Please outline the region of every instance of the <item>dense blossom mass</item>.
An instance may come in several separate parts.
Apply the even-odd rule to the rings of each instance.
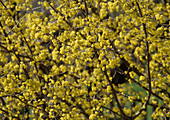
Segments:
[[[170,0],[46,0],[42,1],[34,0],[0,0],[0,119],[8,120],[60,120],[112,120],[133,120],[154,119],[167,120],[170,116],[170,26]]]

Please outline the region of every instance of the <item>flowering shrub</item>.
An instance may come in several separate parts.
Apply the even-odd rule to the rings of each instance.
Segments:
[[[155,2],[152,0],[61,0],[55,1],[51,0],[35,3],[37,1],[23,0],[0,0],[0,89],[0,119],[14,119],[12,120],[29,119],[59,119],[63,120],[78,119],[102,120],[113,119],[136,120],[147,119],[168,119],[170,116],[170,105],[169,101],[170,91],[170,53],[169,49],[170,45],[170,15],[170,7],[169,0],[164,0],[160,2]]]

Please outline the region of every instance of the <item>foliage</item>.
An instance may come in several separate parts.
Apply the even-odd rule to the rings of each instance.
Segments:
[[[129,120],[146,119],[148,112],[148,107],[152,108],[150,115],[153,119],[167,119],[170,115],[170,105],[169,101],[170,91],[170,53],[169,49],[170,45],[170,21],[170,5],[168,0],[164,0],[164,2],[153,2],[153,0],[64,0],[39,2],[34,5],[36,1],[22,0],[0,0],[0,40],[0,115],[1,119],[59,119],[64,120],[69,119],[89,119],[93,120],[120,119]]]

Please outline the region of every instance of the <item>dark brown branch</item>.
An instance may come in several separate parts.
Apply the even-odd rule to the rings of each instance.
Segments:
[[[21,34],[23,35],[24,41],[26,44],[31,54],[31,58],[33,61],[33,52],[26,39],[25,36],[24,36],[22,31],[20,29]],[[10,13],[11,12],[8,12],[13,19],[15,23],[15,24],[19,29],[19,24],[16,23],[16,22]],[[38,75],[38,68],[36,63],[34,63],[35,71],[36,69],[37,74]],[[15,54],[19,61],[20,63],[20,59],[19,56],[16,55],[15,50],[13,53]],[[0,1],[3,5],[6,9],[6,7],[5,4],[1,1],[3,0],[0,0]],[[39,82],[40,81],[41,84],[41,79],[39,75],[38,77],[37,75]],[[41,90],[40,93],[42,97],[42,85],[41,87]],[[7,35],[8,35],[8,34],[7,33]]]
[[[111,109],[104,106],[101,106],[101,107],[106,109],[115,114],[121,117],[121,115],[120,115],[116,112],[115,112]]]
[[[121,114],[121,117],[127,120],[131,120],[131,117],[127,116],[124,112],[120,103],[117,97],[117,95],[116,91],[113,87],[112,83],[109,79],[109,75],[108,77],[107,72],[105,69],[104,73],[106,77],[107,81],[108,81],[112,91],[112,93],[116,102]]]
[[[134,83],[138,85],[145,90],[149,92],[149,89],[141,85],[139,82],[127,75],[127,77],[133,81]],[[162,101],[163,101],[163,98],[162,98],[158,95],[154,93],[151,91],[152,96],[153,95]]]
[[[63,19],[71,28],[72,29],[76,31],[76,32],[80,29],[78,28],[74,28],[70,22],[65,19],[65,17],[61,12],[57,10],[49,3],[49,6],[57,13],[58,13],[63,17],[64,17]],[[86,39],[86,37],[80,33],[81,36],[85,39]]]
[[[0,97],[0,99],[2,103],[3,106],[7,104],[5,102],[3,98],[4,97]]]
[[[124,93],[123,95],[121,92],[117,91],[118,95],[119,93],[120,95],[125,97],[128,98],[131,96]],[[170,110],[170,108],[164,105],[163,105],[159,108],[163,110],[164,108],[168,110]],[[154,104],[150,102],[150,103],[147,104],[149,105],[156,108],[156,107],[160,107],[156,104]],[[135,98],[137,99],[133,99],[133,101],[142,102],[142,100],[140,99]]]
[[[20,120],[20,118],[12,115],[8,112],[10,111],[4,110],[1,108],[0,107],[0,111],[4,112],[5,114],[12,117],[18,119],[16,120]]]
[[[57,13],[59,13],[63,18],[64,16],[63,20],[72,28],[73,28],[71,23],[65,19],[65,17],[61,12],[57,10],[49,3],[49,6]]]
[[[149,102],[152,92],[151,82],[150,67],[150,59],[149,46],[149,42],[147,40],[148,34],[146,30],[146,24],[144,23],[142,23],[144,32],[145,34],[145,38],[147,49],[146,55],[147,57],[147,66],[148,76],[149,90],[148,89],[149,93],[148,96],[146,100],[141,109],[137,112],[135,116],[132,117],[135,118],[139,116],[142,112],[144,110],[146,110],[146,108]],[[143,17],[143,15],[140,7],[138,2],[136,2],[136,4],[138,8],[140,15],[140,17]]]
[[[85,111],[80,104],[76,104],[76,106],[86,118],[87,119],[89,119],[89,116]],[[65,100],[59,99],[63,102],[66,103],[69,107],[73,105],[72,104]],[[73,101],[75,101],[74,97],[73,99],[72,97]]]
[[[88,17],[88,8],[86,2],[86,0],[84,0],[85,9],[86,17]]]

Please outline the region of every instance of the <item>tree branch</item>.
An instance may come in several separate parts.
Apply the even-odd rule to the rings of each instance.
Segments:
[[[116,91],[113,87],[112,83],[109,79],[109,75],[108,77],[107,72],[105,69],[104,73],[106,77],[107,81],[108,81],[112,91],[112,93],[116,102],[121,114],[121,117],[127,120],[131,120],[131,117],[127,116],[124,112],[120,103],[117,97],[117,95]]]

